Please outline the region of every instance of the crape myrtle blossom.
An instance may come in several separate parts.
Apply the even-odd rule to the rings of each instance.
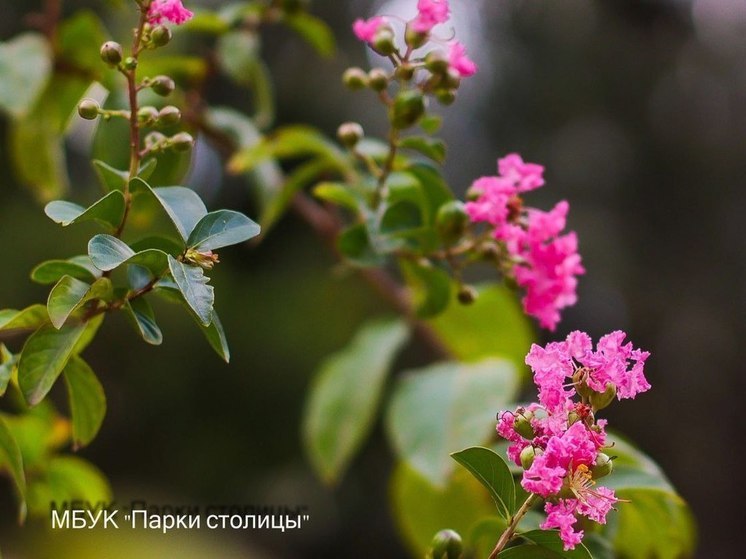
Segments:
[[[582,540],[583,531],[574,529],[580,515],[603,525],[609,512],[619,500],[610,488],[595,486],[598,479],[612,472],[612,460],[604,451],[609,448],[606,436],[606,419],[596,419],[595,414],[610,404],[615,395],[618,399],[632,398],[650,388],[642,370],[649,353],[633,348],[632,343],[624,343],[625,332],[616,331],[601,337],[594,350],[590,336],[578,330],[569,334],[564,341],[548,343],[545,347],[534,344],[526,357],[539,391],[539,402],[498,414],[497,433],[510,443],[507,453],[510,460],[523,468],[521,484],[527,492],[545,499],[546,520],[541,525],[542,529],[558,529],[566,551],[572,549]]]
[[[411,23],[412,28],[419,33],[429,33],[437,24],[444,23],[450,18],[450,9],[448,0],[418,0],[417,6],[418,14]]]
[[[384,17],[380,16],[376,16],[366,20],[361,18],[357,19],[353,24],[353,31],[358,39],[372,45],[375,39],[375,36],[379,29],[388,25],[388,20]]]
[[[493,237],[503,245],[512,264],[512,277],[525,292],[522,302],[526,313],[538,319],[542,327],[554,330],[560,319],[560,310],[575,303],[577,299],[577,276],[585,273],[578,250],[578,241],[575,232],[563,233],[570,204],[563,200],[548,212],[523,206],[521,195],[544,185],[543,166],[526,162],[517,154],[511,154],[498,161],[498,175],[479,178],[472,185],[471,191],[476,198],[466,204],[466,210],[473,223],[483,222],[491,225]]]
[[[478,69],[477,65],[466,55],[466,49],[464,45],[457,41],[455,41],[451,43],[450,42],[448,59],[450,67],[461,77],[469,77],[475,74]]]
[[[160,24],[166,21],[179,25],[185,23],[193,17],[193,12],[185,8],[181,0],[153,0],[148,7],[147,17],[149,23],[153,25]]]

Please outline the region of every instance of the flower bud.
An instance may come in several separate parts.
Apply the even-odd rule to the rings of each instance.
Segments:
[[[389,117],[390,121],[395,128],[402,129],[408,128],[416,124],[423,115],[425,111],[425,105],[423,96],[419,91],[413,90],[405,90],[398,93],[390,110]]]
[[[461,82],[461,78],[460,74],[453,69],[449,67],[444,75],[442,84],[444,88],[451,89],[458,89]]]
[[[160,149],[164,145],[167,140],[166,136],[159,132],[155,131],[146,135],[144,139],[145,147],[150,150],[153,151]]]
[[[171,126],[179,123],[181,119],[181,112],[177,107],[173,106],[165,106],[159,111],[157,119],[159,124],[163,126]]]
[[[169,142],[171,146],[177,151],[183,152],[190,150],[195,140],[189,133],[181,132],[171,137]]]
[[[431,554],[432,559],[459,559],[463,551],[463,544],[460,535],[455,531],[447,529],[439,531],[434,537],[431,544],[432,547]]]
[[[448,61],[442,51],[436,50],[427,54],[425,58],[425,65],[428,70],[434,74],[444,74],[448,71],[449,65]]]
[[[347,122],[340,125],[337,131],[337,137],[343,145],[349,148],[353,148],[361,140],[364,135],[364,130],[360,124],[353,122]]]
[[[458,292],[457,297],[459,301],[462,305],[468,305],[472,304],[476,301],[478,297],[478,293],[474,287],[468,285],[464,285],[460,287]]]
[[[383,26],[376,32],[371,45],[375,51],[383,56],[388,56],[392,54],[397,50],[394,41],[394,35],[391,29],[387,26]]]
[[[158,110],[151,106],[146,106],[139,109],[137,114],[138,120],[141,124],[150,124],[155,123],[159,116]]]
[[[456,96],[455,91],[443,89],[438,89],[435,93],[436,98],[441,105],[448,106],[455,102]]]
[[[175,85],[174,80],[167,76],[161,75],[152,79],[150,87],[157,94],[164,97],[169,95],[175,90]]]
[[[412,24],[407,24],[405,32],[405,42],[407,46],[413,48],[411,49],[416,49],[424,45],[427,41],[430,34],[417,31],[410,25]]]
[[[594,464],[590,470],[593,479],[598,479],[608,475],[612,473],[613,469],[613,460],[609,456],[604,453],[599,453],[596,458],[595,466]]]
[[[89,120],[95,120],[99,116],[100,106],[98,102],[89,98],[87,98],[80,101],[78,105],[78,112],[80,116],[84,119]]]
[[[343,83],[349,88],[353,90],[359,90],[367,87],[369,82],[368,74],[361,69],[356,67],[353,67],[346,70],[343,75]]]
[[[219,263],[218,255],[210,251],[201,252],[191,248],[187,250],[184,258],[187,262],[200,267],[205,270],[209,270],[213,268],[215,264]]]
[[[369,85],[373,90],[378,91],[383,91],[388,87],[389,83],[389,79],[388,75],[384,69],[378,68],[373,68],[368,74]]]
[[[395,74],[397,78],[403,81],[409,81],[414,77],[415,69],[413,65],[409,63],[404,63],[397,67],[395,71]]]
[[[166,45],[170,42],[172,38],[172,34],[171,30],[167,27],[162,25],[158,25],[152,30],[151,35],[151,40],[153,45],[157,47],[162,47]]]
[[[608,407],[614,399],[617,391],[614,383],[607,383],[606,388],[603,392],[592,391],[589,399],[594,412]]]
[[[535,433],[531,423],[533,416],[533,412],[525,412],[516,416],[514,424],[514,430],[525,439],[531,440],[535,437]]]
[[[131,57],[128,57],[124,60],[123,65],[124,69],[129,71],[133,70],[137,68],[137,59],[133,57],[129,56]]]
[[[533,463],[536,456],[536,449],[532,445],[528,445],[521,451],[520,456],[520,461],[522,466],[524,470],[528,470]]]
[[[440,237],[448,242],[454,242],[461,238],[469,222],[469,218],[464,205],[461,201],[453,200],[442,205],[439,209],[436,216],[436,227]]]
[[[107,64],[111,66],[116,66],[122,62],[123,58],[123,52],[122,47],[119,43],[112,41],[108,41],[103,44],[100,50],[101,59]]]

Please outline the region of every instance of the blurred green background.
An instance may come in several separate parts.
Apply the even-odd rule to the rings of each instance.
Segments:
[[[475,177],[494,173],[496,158],[512,150],[547,166],[548,187],[530,196],[529,203],[546,209],[562,198],[571,201],[570,227],[578,231],[587,275],[581,280],[578,305],[566,312],[556,337],[578,328],[597,336],[614,329],[625,329],[635,344],[652,352],[647,374],[655,390],[610,411],[610,423],[634,440],[662,465],[699,518],[701,557],[738,557],[738,505],[744,497],[738,478],[744,461],[742,407],[746,292],[746,198],[743,194],[746,161],[746,4],[741,0],[453,0],[455,28],[482,70],[462,87],[459,102],[445,113],[443,136],[451,147],[446,172],[455,190],[463,192]],[[115,548],[128,557],[254,557],[259,558],[406,557],[387,508],[387,484],[393,461],[379,428],[338,489],[330,492],[314,478],[302,452],[299,431],[304,396],[315,367],[325,355],[345,345],[364,318],[385,311],[380,299],[354,276],[335,274],[333,257],[304,224],[290,216],[260,245],[227,249],[214,276],[219,310],[234,353],[230,367],[219,361],[181,310],[167,305],[158,312],[166,342],[158,349],[140,343],[120,317],[109,321],[86,355],[106,388],[110,408],[100,436],[83,454],[109,475],[119,502],[139,499],[162,504],[230,504],[307,506],[312,519],[303,530],[284,534],[265,531],[160,537],[157,533],[49,534],[41,522],[17,529],[10,485],[0,480],[0,538],[5,556],[13,558],[114,557]],[[414,1],[315,1],[313,11],[332,25],[340,45],[335,59],[321,60],[285,28],[273,27],[264,32],[264,52],[277,88],[279,123],[309,122],[331,134],[343,120],[359,120],[370,134],[383,131],[383,118],[370,97],[344,91],[338,76],[350,64],[367,65],[366,52],[348,30],[353,18],[380,12],[412,14]],[[0,238],[5,246],[0,284],[0,308],[17,308],[45,298],[45,289],[28,282],[28,272],[40,260],[82,253],[86,230],[60,230],[46,218],[28,190],[14,181],[4,141],[0,141]],[[216,157],[204,145],[197,148],[191,183],[214,208],[223,205],[252,213],[250,193],[242,181],[223,177]],[[39,1],[0,0],[0,40],[24,30],[26,14],[39,8]],[[126,36],[126,11],[107,3],[69,0],[66,12],[87,6],[99,13],[119,38]],[[75,198],[94,192],[85,152],[68,144]],[[218,80],[208,93],[217,102],[249,110],[250,97]],[[425,356],[417,346],[402,357],[402,363],[421,362]],[[0,138],[8,125],[0,119]]]

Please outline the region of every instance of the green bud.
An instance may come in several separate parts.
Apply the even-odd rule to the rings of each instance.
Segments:
[[[146,147],[150,150],[155,151],[159,149],[166,143],[167,137],[163,134],[159,132],[155,131],[145,136],[144,142]]]
[[[459,559],[463,551],[463,545],[462,540],[459,534],[452,530],[446,529],[438,532],[434,537],[431,544],[432,549],[431,554],[432,559]]]
[[[167,27],[162,25],[157,25],[152,31],[150,36],[152,42],[154,46],[158,47],[162,47],[166,45],[170,42],[172,38],[172,34],[171,30]]]
[[[138,60],[133,57],[128,57],[124,60],[123,65],[124,69],[129,71],[133,70],[137,68],[137,61]]]
[[[612,383],[607,383],[606,388],[602,393],[592,391],[589,399],[594,412],[608,407],[612,402],[616,396],[616,386]]]
[[[157,116],[157,120],[159,125],[166,126],[171,126],[179,123],[181,119],[181,112],[177,107],[168,105],[162,108],[159,112]]]
[[[464,285],[460,287],[458,292],[457,297],[459,301],[462,305],[469,305],[474,303],[478,297],[478,293],[474,287],[468,285]]]
[[[407,46],[413,49],[419,48],[425,44],[429,38],[429,34],[416,31],[412,28],[411,24],[407,24],[405,32],[405,41]]]
[[[111,66],[116,66],[122,62],[123,54],[122,46],[118,43],[113,41],[108,41],[103,44],[100,50],[101,59],[107,64]]]
[[[394,41],[394,35],[391,29],[385,26],[378,30],[373,38],[372,48],[378,53],[384,56],[388,56],[392,54],[397,50]]]
[[[435,50],[437,51],[432,51],[425,56],[425,65],[428,70],[434,74],[445,74],[449,68],[449,63],[442,51]]]
[[[613,460],[609,456],[604,453],[599,453],[596,458],[596,463],[591,467],[590,471],[593,479],[598,479],[606,476],[612,473],[613,469]]]
[[[459,73],[449,67],[445,73],[443,77],[443,87],[449,89],[458,89],[460,85],[461,81],[461,77]]]
[[[416,124],[425,112],[425,103],[422,94],[416,90],[405,90],[398,93],[390,110],[389,115],[390,121],[395,128],[402,129],[408,128]]]
[[[209,270],[213,268],[215,264],[220,262],[217,254],[209,250],[207,251],[201,252],[195,249],[189,248],[183,258],[189,263],[198,266],[205,270]]]
[[[466,195],[466,200],[469,201],[476,201],[483,193],[484,192],[480,189],[472,186],[467,190]]]
[[[396,68],[395,73],[397,78],[403,81],[409,81],[413,78],[415,71],[415,67],[408,63],[404,63]]]
[[[344,85],[353,90],[359,90],[367,87],[369,83],[368,73],[357,67],[352,67],[345,71],[342,78]]]
[[[152,78],[150,88],[157,94],[164,97],[169,95],[173,92],[175,88],[175,83],[170,77],[163,75]]]
[[[531,444],[522,450],[520,454],[520,461],[522,466],[524,470],[528,470],[533,463],[536,456],[536,450]]]
[[[188,133],[184,132],[180,132],[170,138],[169,142],[171,146],[177,151],[181,152],[188,151],[193,146],[194,140],[192,136]]]
[[[388,87],[389,83],[389,77],[385,70],[378,68],[373,68],[368,74],[368,78],[369,84],[372,89],[376,91],[383,91]]]
[[[345,146],[349,148],[353,148],[361,140],[364,135],[364,130],[360,124],[353,122],[347,122],[340,125],[337,131],[337,136],[340,142]]]
[[[139,109],[137,114],[138,120],[141,124],[150,124],[155,123],[159,116],[158,110],[151,106],[146,106]]]
[[[436,98],[441,105],[448,106],[454,103],[456,98],[456,94],[454,90],[440,89],[435,92]]]
[[[536,436],[533,428],[531,425],[531,420],[533,417],[533,412],[525,412],[522,414],[517,414],[514,424],[514,430],[524,438],[530,440]]]
[[[78,105],[78,113],[83,119],[90,120],[95,120],[99,116],[100,106],[98,102],[89,98],[87,98],[80,101]]]
[[[448,242],[455,242],[461,238],[469,222],[469,218],[462,201],[455,200],[443,204],[439,209],[436,216],[436,227],[441,238]]]

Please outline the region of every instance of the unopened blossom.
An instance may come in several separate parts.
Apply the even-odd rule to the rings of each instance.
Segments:
[[[147,14],[148,22],[153,25],[160,24],[166,21],[179,25],[184,23],[193,17],[193,12],[185,8],[181,0],[153,0],[149,6]]]
[[[419,33],[429,33],[435,25],[446,22],[450,16],[450,9],[448,0],[419,0],[417,6],[418,14],[411,23],[413,29]]]
[[[361,18],[357,19],[353,24],[353,31],[358,39],[369,44],[373,43],[375,36],[379,29],[389,24],[386,18],[381,16],[376,16],[366,20]]]
[[[475,74],[478,69],[477,65],[467,56],[465,47],[462,43],[455,41],[450,44],[448,59],[450,67],[457,72],[460,77],[469,77]]]

